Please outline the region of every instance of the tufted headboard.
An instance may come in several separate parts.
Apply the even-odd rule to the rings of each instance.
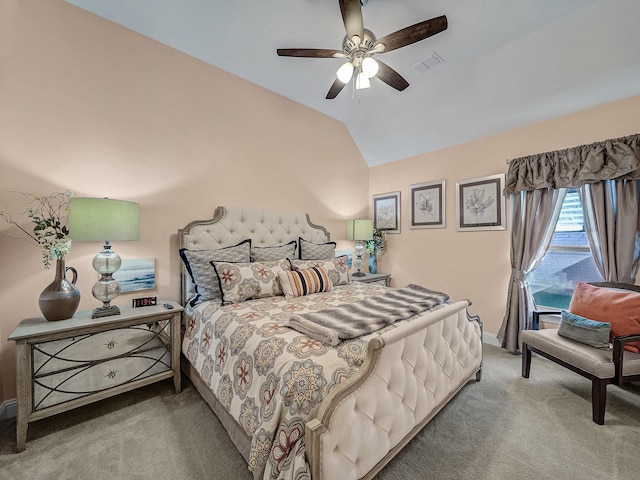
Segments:
[[[212,219],[193,221],[179,231],[179,248],[186,248],[196,250],[204,250],[215,249],[234,245],[243,240],[252,239],[252,246],[272,246],[284,244],[300,237],[312,242],[321,243],[330,240],[330,234],[325,228],[311,223],[308,214],[274,211],[254,208],[232,207],[218,206]],[[183,304],[195,294],[194,286],[181,261],[181,303]]]

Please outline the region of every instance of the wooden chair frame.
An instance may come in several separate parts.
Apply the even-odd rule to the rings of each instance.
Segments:
[[[604,424],[605,411],[606,405],[607,385],[611,383],[621,386],[625,383],[640,381],[640,374],[624,375],[624,344],[629,342],[640,341],[640,334],[613,337],[613,344],[612,360],[615,372],[613,377],[601,378],[583,369],[569,363],[545,351],[530,345],[525,342],[522,343],[522,377],[529,379],[532,351],[592,381],[592,417],[594,422],[600,425]],[[636,285],[612,282],[592,282],[591,285],[602,287],[634,291],[640,293],[640,286]],[[539,330],[539,315],[560,315],[559,311],[533,311],[532,326],[534,330]],[[594,348],[586,345],[585,348]]]

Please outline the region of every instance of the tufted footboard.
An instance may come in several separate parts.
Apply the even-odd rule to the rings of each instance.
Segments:
[[[457,302],[389,331],[370,341],[366,361],[355,376],[333,391],[320,408],[317,417],[307,423],[305,436],[306,452],[314,480],[372,478],[419,432],[474,375],[479,381],[482,367],[482,331],[480,318],[467,313],[468,301]]]

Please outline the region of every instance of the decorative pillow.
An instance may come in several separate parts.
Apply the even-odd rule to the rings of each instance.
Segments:
[[[283,294],[278,278],[278,272],[291,270],[288,260],[269,262],[230,263],[224,262],[211,262],[219,278],[219,283],[222,294],[222,304],[240,303],[250,299],[279,296]]]
[[[275,261],[290,258],[295,258],[296,256],[297,242],[294,240],[286,244],[278,246],[256,247],[251,247],[251,261],[256,262]]]
[[[335,257],[336,242],[328,242],[319,244],[311,242],[299,237],[300,251],[300,260],[329,260]]]
[[[347,256],[342,256],[338,257],[335,257],[329,260],[298,260],[294,259],[290,260],[292,270],[323,266],[326,270],[333,285],[334,286],[343,285],[349,283],[350,279],[349,274],[349,270],[347,266]]]
[[[561,319],[557,334],[578,342],[593,346],[598,348],[609,349],[609,339],[611,327],[611,323],[594,321],[572,313],[563,310],[561,313]]]
[[[329,277],[326,269],[322,266],[317,266],[309,268],[301,269],[290,271],[282,271],[277,274],[285,296],[288,299],[320,292],[326,292],[332,290],[332,283]]]
[[[640,334],[640,293],[590,285],[585,283],[577,282],[569,307],[569,312],[597,321],[611,323],[610,340],[616,336],[631,334]],[[640,342],[631,342],[624,345],[624,349],[640,354]]]
[[[196,295],[188,302],[193,306],[198,303],[210,300],[220,300],[221,296],[218,277],[210,262],[214,261],[233,262],[250,262],[250,256],[251,240],[247,239],[233,246],[212,250],[191,250],[184,248],[180,249],[179,254],[195,286]]]

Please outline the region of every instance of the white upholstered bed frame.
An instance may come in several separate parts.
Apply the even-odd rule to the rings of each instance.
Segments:
[[[305,436],[306,452],[313,480],[372,478],[442,409],[470,379],[480,380],[482,365],[482,326],[479,317],[467,314],[468,300],[456,302],[383,333],[369,342],[367,358],[356,374],[333,390],[321,405],[317,417],[307,423]],[[329,233],[322,227],[312,224],[307,214],[281,212],[250,208],[235,208],[217,207],[213,219],[192,222],[179,231],[180,248],[211,249],[234,245],[250,237],[254,246],[280,245],[301,237],[317,243],[329,241]],[[248,460],[251,440],[237,423],[219,403],[215,396],[183,356],[182,367],[196,388],[221,420],[241,454]],[[195,293],[191,280],[182,266],[182,304]]]

